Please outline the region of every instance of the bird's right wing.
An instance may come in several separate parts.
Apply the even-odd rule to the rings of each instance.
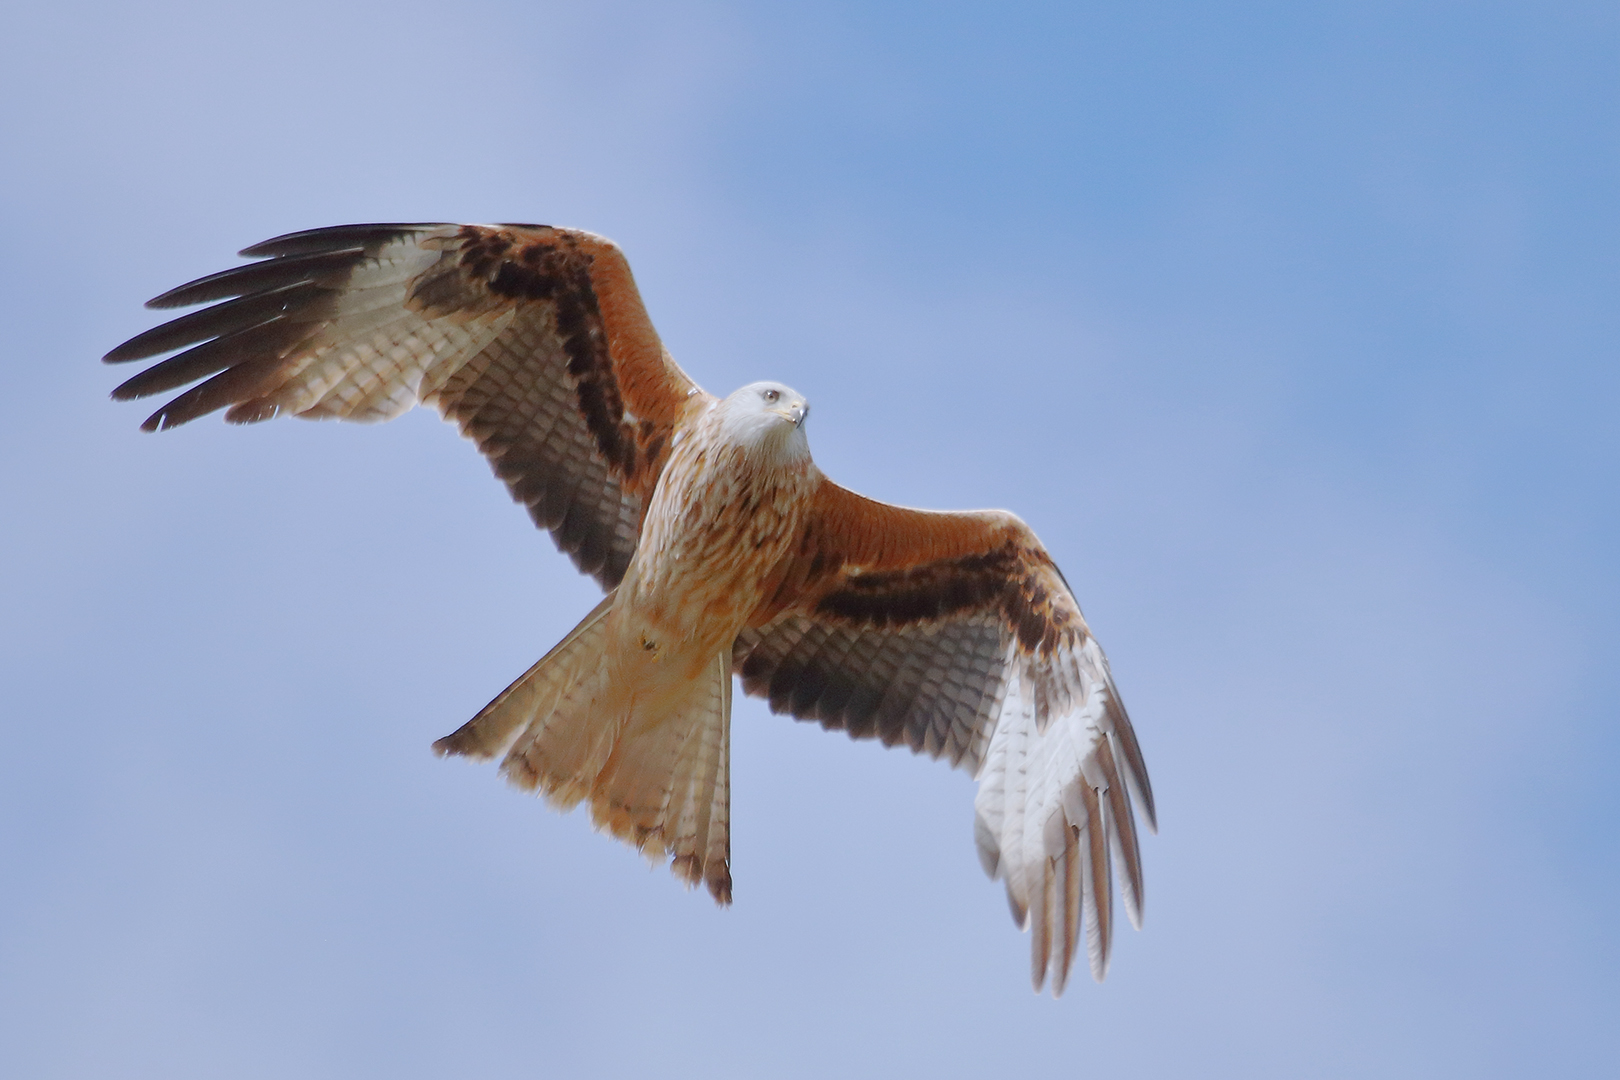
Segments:
[[[1015,920],[1032,932],[1032,979],[1038,991],[1050,970],[1054,994],[1062,991],[1084,927],[1091,970],[1099,980],[1106,970],[1111,938],[1113,865],[1120,863],[1127,916],[1140,926],[1143,884],[1132,798],[1153,827],[1153,798],[1140,748],[1100,648],[1062,576],[1032,531],[1013,515],[999,511],[951,513],[917,510],[876,502],[823,480],[808,525],[771,585],[773,593],[737,639],[732,659],[746,692],[766,698],[772,710],[945,759],[978,775],[976,841],[987,873],[1004,880]]]
[[[475,442],[512,493],[582,570],[610,589],[622,578],[638,540],[642,508],[653,490],[677,426],[712,400],[672,360],[652,327],[622,252],[611,242],[586,232],[527,225],[377,224],[324,228],[277,237],[241,252],[261,260],[185,284],[148,302],[155,309],[222,301],[147,331],[108,353],[108,362],[137,360],[185,348],[120,385],[112,396],[127,401],[201,381],[146,420],[146,430],[171,427],[224,407],[229,422],[256,422],[281,414],[372,421],[390,419],[419,402],[433,404]]]

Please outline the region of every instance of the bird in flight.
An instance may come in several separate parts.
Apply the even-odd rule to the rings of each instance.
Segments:
[[[125,401],[193,385],[150,416],[145,430],[169,428],[223,408],[227,422],[251,423],[282,415],[378,422],[430,403],[475,443],[514,498],[607,595],[568,636],[467,723],[433,745],[439,753],[500,760],[505,778],[565,810],[586,801],[594,825],[730,903],[729,738],[733,673],[775,712],[947,760],[977,778],[975,841],[986,873],[1003,880],[1015,921],[1032,933],[1032,983],[1062,993],[1084,928],[1091,974],[1104,977],[1112,934],[1115,860],[1126,916],[1140,927],[1143,887],[1134,805],[1154,828],[1153,798],[1141,751],[1101,650],[1063,576],[1031,529],[1007,511],[933,512],[877,502],[835,484],[812,463],[805,431],[809,402],[780,382],[756,382],[719,399],[695,385],[661,345],[623,255],[612,242],[587,232],[533,225],[366,224],[293,232],[243,250],[254,261],[180,286],[148,302],[153,309],[213,303],[134,337],[105,356],[115,364],[179,351],[118,386],[112,397]]]

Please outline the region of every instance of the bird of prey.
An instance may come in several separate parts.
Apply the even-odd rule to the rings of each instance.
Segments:
[[[217,302],[140,334],[105,356],[123,363],[184,349],[127,380],[112,395],[122,401],[193,385],[146,420],[147,431],[175,426],[224,407],[227,422],[258,422],[281,414],[380,422],[427,402],[472,439],[516,500],[608,594],[567,637],[461,728],[434,744],[438,753],[501,759],[504,776],[564,809],[587,801],[594,824],[730,903],[729,729],[733,675],[777,712],[947,760],[977,777],[975,844],[987,874],[1003,880],[1015,921],[1032,932],[1032,983],[1062,992],[1084,927],[1091,972],[1100,981],[1109,961],[1116,859],[1126,915],[1140,927],[1142,878],[1133,802],[1153,828],[1153,799],[1142,755],[1104,656],[1064,578],[1030,528],[1007,511],[935,512],[878,503],[835,484],[813,465],[806,438],[807,400],[779,382],[756,382],[719,399],[696,386],[659,342],[620,248],[589,232],[532,225],[366,224],[293,232],[243,250],[254,261],[183,285],[148,302],[154,309]]]

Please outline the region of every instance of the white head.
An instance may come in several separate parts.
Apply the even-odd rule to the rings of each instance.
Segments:
[[[803,424],[809,413],[809,404],[801,394],[778,382],[764,381],[750,384],[733,392],[718,405],[722,430],[727,441],[743,446],[752,454],[764,454],[778,461],[792,460],[810,454]]]

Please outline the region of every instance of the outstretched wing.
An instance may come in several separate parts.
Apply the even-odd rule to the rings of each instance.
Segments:
[[[279,236],[240,253],[263,260],[199,279],[157,297],[147,306],[164,308],[223,301],[140,334],[105,356],[110,363],[137,360],[185,348],[117,387],[114,399],[136,399],[202,380],[147,419],[146,430],[172,427],[223,407],[230,422],[256,422],[282,414],[367,421],[388,420],[420,402],[433,404],[475,442],[513,494],[579,567],[609,589],[621,580],[637,543],[643,504],[653,491],[676,425],[711,399],[672,361],[651,325],[623,254],[612,242],[588,233],[533,225],[375,224],[326,228]]]
[[[1006,512],[940,513],[883,505],[824,480],[800,543],[776,573],[772,594],[734,644],[733,662],[746,692],[767,698],[772,710],[947,760],[978,775],[976,841],[987,873],[1004,879],[1015,920],[1032,931],[1032,978],[1038,991],[1051,970],[1054,994],[1063,990],[1084,920],[1092,974],[1103,978],[1111,940],[1112,862],[1123,866],[1122,891],[1128,917],[1140,927],[1143,883],[1131,797],[1154,827],[1153,797],[1140,750],[1104,657],[1061,574],[1027,525]]]

